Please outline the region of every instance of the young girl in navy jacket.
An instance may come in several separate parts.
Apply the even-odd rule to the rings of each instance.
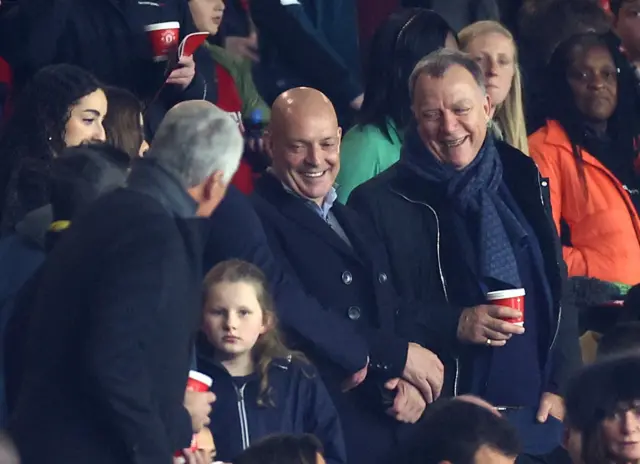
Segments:
[[[219,461],[230,462],[254,442],[265,436],[278,433],[313,434],[322,442],[327,464],[346,464],[346,454],[342,431],[337,412],[318,374],[302,354],[285,348],[278,330],[274,306],[264,274],[252,264],[238,260],[229,260],[216,265],[207,275],[204,283],[205,301],[203,313],[203,334],[198,342],[198,370],[214,379],[211,390],[218,396],[212,410],[210,428],[214,437]]]

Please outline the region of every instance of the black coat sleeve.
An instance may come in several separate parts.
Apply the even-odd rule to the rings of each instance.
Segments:
[[[112,423],[131,453],[133,461],[138,464],[170,464],[173,451],[189,444],[191,433],[191,423],[188,413],[181,404],[175,404],[172,417],[161,418],[158,404],[151,394],[153,390],[141,349],[142,335],[148,331],[150,321],[170,316],[158,313],[164,283],[168,282],[166,257],[170,252],[167,237],[159,228],[166,225],[163,221],[158,227],[151,224],[132,224],[128,234],[110,252],[109,264],[102,274],[105,278],[100,282],[99,289],[92,297],[90,320],[87,329],[85,360],[89,372],[99,393],[97,398],[103,398]]]
[[[338,413],[325,386],[317,372],[302,373],[301,397],[305,403],[303,406],[305,411],[304,416],[305,433],[313,434],[319,439],[324,448],[324,456],[327,464],[346,464],[347,460],[343,432]],[[311,369],[311,366],[302,368],[306,371]]]
[[[261,222],[249,200],[239,191],[231,185],[225,198],[211,217],[211,234],[205,250],[205,272],[219,262],[234,258],[246,260],[258,266],[267,276],[276,303],[277,315],[282,326],[302,339],[327,359],[342,367],[349,374],[356,373],[366,365],[368,353],[367,341],[347,322],[323,308],[317,301],[306,293],[297,279],[286,270],[271,250],[266,234]]]
[[[579,340],[579,308],[574,302],[572,297],[567,290],[566,267],[560,257],[562,265],[562,269],[564,288],[559,316],[559,323],[556,336],[551,351],[551,371],[548,385],[546,391],[558,394],[562,394],[568,380],[582,364],[581,350]]]
[[[287,61],[303,75],[326,93],[337,96],[345,106],[363,92],[361,87],[346,65],[320,32],[316,30],[301,5],[297,2],[292,2],[288,5],[284,5],[278,0],[261,0],[250,2],[251,15],[258,28],[259,35],[268,35],[275,45],[286,57]]]

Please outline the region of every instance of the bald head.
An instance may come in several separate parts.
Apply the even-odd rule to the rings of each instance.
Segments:
[[[281,94],[275,101],[272,107],[271,126],[272,130],[277,130],[293,119],[313,117],[324,118],[334,121],[337,128],[337,116],[334,108],[330,100],[321,92],[315,89],[306,87],[299,87],[287,91]]]
[[[333,105],[323,93],[314,89],[301,87],[289,90],[280,95],[273,104],[267,142],[267,149],[273,161],[273,169],[276,176],[292,190],[301,196],[322,205],[325,198],[332,188],[339,170],[339,153],[341,133]]]

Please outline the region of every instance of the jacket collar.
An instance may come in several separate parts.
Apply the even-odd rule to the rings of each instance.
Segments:
[[[209,343],[204,334],[200,332],[197,337],[198,368],[209,373],[214,373],[216,377],[223,376],[232,377],[228,371],[220,361],[215,360],[215,348]],[[274,359],[270,364],[269,369],[270,372],[278,371],[280,372],[290,370],[292,363],[292,357]],[[258,379],[257,375],[251,377],[251,379]]]
[[[128,178],[127,187],[132,190],[146,194],[150,196],[160,203],[171,214],[177,217],[184,218],[190,218],[195,217],[198,205],[196,201],[191,197],[175,176],[168,171],[153,159],[142,158],[134,161],[131,173]]]
[[[545,132],[544,142],[545,144],[560,147],[564,149],[572,150],[571,143],[565,130],[559,122],[554,120],[547,120],[546,126],[541,129],[540,130]],[[607,168],[594,156],[582,147],[580,147],[581,156],[584,162],[605,171],[609,172]]]
[[[288,193],[282,183],[272,175],[266,175],[257,181],[255,187],[255,193],[269,203],[290,220],[322,239],[333,247],[352,257],[357,257],[353,250],[327,223],[320,215],[305,204],[306,200],[297,195]],[[335,216],[354,247],[358,245],[353,240],[352,228],[350,222],[342,210],[343,206],[338,203],[332,205],[331,211]]]
[[[311,200],[300,195],[279,179],[271,167],[267,169],[268,174],[272,176],[280,182],[284,190],[291,195],[298,198],[302,201],[311,209],[324,219],[326,221],[331,210],[337,198],[337,192],[335,187],[332,187],[324,199],[322,206],[320,206],[312,200]]]

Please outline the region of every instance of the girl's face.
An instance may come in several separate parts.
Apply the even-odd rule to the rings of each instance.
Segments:
[[[602,424],[602,434],[608,450],[617,463],[634,463],[640,461],[640,400],[633,404],[622,407],[611,417],[605,418]]]
[[[223,0],[190,0],[189,5],[193,20],[196,27],[200,32],[207,32],[211,35],[217,35],[223,16],[225,5]]]
[[[259,338],[266,330],[263,312],[259,303],[255,287],[251,284],[246,282],[221,282],[216,284],[209,290],[205,304],[203,325],[203,329],[209,341],[219,353],[230,358],[236,358],[242,355],[249,354]]]
[[[66,147],[75,147],[90,142],[104,142],[106,138],[103,121],[107,113],[107,99],[105,94],[100,88],[92,93],[87,95],[79,100],[71,109],[69,118],[65,126],[65,131],[64,142]]]
[[[487,91],[491,98],[492,105],[495,107],[501,105],[506,99],[511,88],[515,72],[515,47],[512,40],[505,36],[499,33],[487,33],[476,37],[469,43],[466,51],[479,63],[484,72],[486,81]]]

